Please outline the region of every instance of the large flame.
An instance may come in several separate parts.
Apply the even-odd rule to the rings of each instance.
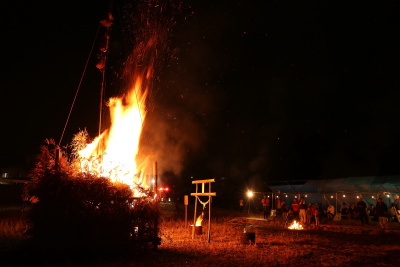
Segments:
[[[114,182],[120,182],[129,185],[137,195],[136,184],[145,188],[148,187],[141,171],[135,160],[139,150],[139,143],[146,113],[145,102],[148,90],[144,85],[141,77],[136,77],[134,83],[128,93],[122,97],[118,98],[117,97],[109,99],[109,104],[111,123],[110,128],[97,137],[94,141],[79,152],[82,164],[82,170],[86,172],[90,172],[103,177],[108,177]]]
[[[124,183],[130,186],[136,196],[142,196],[138,186],[148,190],[151,178],[150,169],[153,153],[140,151],[140,143],[143,127],[145,122],[147,97],[150,92],[158,62],[163,62],[162,58],[168,50],[168,38],[175,20],[163,13],[168,7],[175,8],[168,3],[162,4],[158,2],[153,5],[145,1],[139,1],[134,13],[127,17],[127,23],[135,23],[126,28],[131,29],[135,40],[133,50],[124,63],[124,71],[121,77],[128,84],[127,93],[121,97],[117,97],[109,99],[110,119],[110,127],[99,135],[94,141],[79,152],[82,172],[89,172],[100,177],[109,177],[111,181]],[[126,6],[127,15],[131,10],[132,6]],[[110,27],[111,23],[103,26]]]

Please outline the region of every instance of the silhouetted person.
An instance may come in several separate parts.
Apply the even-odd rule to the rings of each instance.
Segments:
[[[379,223],[382,229],[384,230],[388,229],[388,208],[386,204],[382,201],[382,198],[378,198],[377,201],[376,207],[375,207],[377,215],[379,219]]]
[[[292,204],[292,211],[294,219],[298,219],[299,217],[300,206],[296,198],[294,198]]]
[[[394,198],[395,200],[390,206],[392,210],[394,207],[395,211],[392,211],[396,213],[395,216],[397,218],[399,218],[400,212],[400,198],[397,194]]]
[[[362,225],[367,224],[369,224],[368,216],[367,211],[367,205],[363,200],[361,197],[360,199],[357,203],[356,208],[361,220]]]
[[[288,216],[289,210],[288,206],[286,202],[287,201],[282,200],[281,204],[282,220],[285,221],[286,221]]]
[[[307,220],[306,212],[307,208],[307,205],[305,199],[302,197],[301,196],[299,203],[299,217],[300,223],[305,224]]]
[[[327,208],[327,215],[328,219],[333,219],[335,215],[335,208],[330,202]]]
[[[240,198],[239,205],[240,212],[243,212],[244,210],[244,201],[245,200],[241,199]]]
[[[371,217],[373,221],[378,221],[378,219],[376,213],[376,209],[374,205],[372,203],[368,209],[368,215],[371,220]]]
[[[264,196],[261,200],[262,205],[263,207],[264,219],[267,219],[268,217],[268,216],[270,209],[270,199],[266,196],[268,195],[264,195]]]

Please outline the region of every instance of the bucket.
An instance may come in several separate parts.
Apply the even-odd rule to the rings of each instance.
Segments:
[[[202,235],[202,226],[195,226],[195,234],[198,235]]]
[[[247,232],[246,233],[242,233],[241,240],[241,244],[246,245],[251,244],[249,245],[255,244],[255,233]]]

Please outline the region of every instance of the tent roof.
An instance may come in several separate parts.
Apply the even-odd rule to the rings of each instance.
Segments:
[[[400,193],[400,175],[396,176],[374,176],[352,177],[334,179],[324,180],[311,180],[293,181],[273,182],[268,185],[271,191],[275,192],[279,191],[283,193],[322,193],[345,192],[381,192]]]

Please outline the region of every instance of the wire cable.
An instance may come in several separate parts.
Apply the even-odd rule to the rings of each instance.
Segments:
[[[102,24],[99,24],[94,40],[88,57],[82,74],[76,91],[73,101],[66,120],[61,136],[59,141],[58,146],[60,146],[65,133],[66,128],[68,123],[74,106],[83,80],[84,75],[85,75],[88,64],[93,52],[94,47],[100,30],[100,25]]]

